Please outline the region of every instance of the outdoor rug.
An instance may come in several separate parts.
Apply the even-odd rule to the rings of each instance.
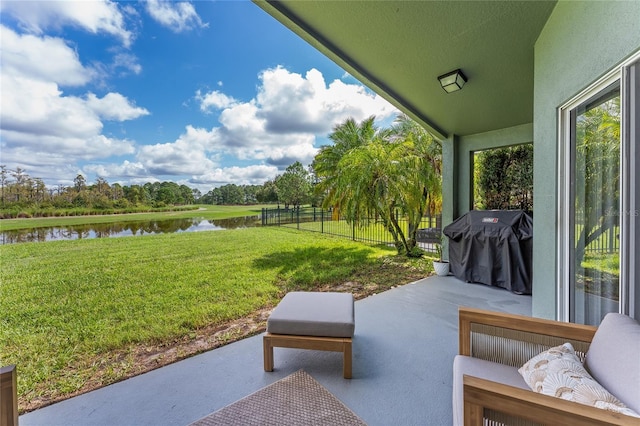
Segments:
[[[303,370],[300,370],[191,424],[191,426],[209,426],[218,425],[233,426],[256,425],[272,425],[276,426],[297,425],[367,425],[361,419],[319,383]]]

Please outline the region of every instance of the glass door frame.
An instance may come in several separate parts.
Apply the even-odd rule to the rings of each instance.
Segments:
[[[573,245],[575,230],[573,224],[575,181],[574,171],[575,155],[572,145],[572,128],[575,124],[575,111],[581,105],[596,97],[612,85],[619,83],[621,101],[620,192],[621,196],[620,209],[620,257],[619,298],[618,307],[619,313],[627,314],[640,313],[634,303],[638,296],[633,284],[640,273],[636,269],[635,260],[639,252],[638,208],[640,201],[640,186],[635,168],[640,166],[640,148],[637,144],[638,121],[633,114],[637,114],[639,101],[637,88],[640,70],[640,51],[563,105],[558,110],[558,195],[557,218],[558,227],[557,240],[557,319],[563,321],[571,321],[573,316],[573,275],[574,271]],[[631,143],[635,138],[637,142]]]

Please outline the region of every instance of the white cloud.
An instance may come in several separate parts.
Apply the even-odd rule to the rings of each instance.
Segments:
[[[0,53],[2,57],[2,73],[17,75],[31,79],[54,82],[60,85],[73,86],[81,86],[89,82],[96,73],[92,70],[84,67],[81,63],[77,53],[60,38],[44,37],[39,37],[31,35],[20,35],[5,26],[0,26],[0,37],[2,41],[0,45]]]
[[[102,129],[102,124],[96,115],[90,110],[82,99],[74,96],[63,96],[56,83],[35,80],[23,77],[6,74],[4,68],[0,77],[3,90],[0,101],[1,109],[0,113],[2,129],[23,133],[37,138],[48,135],[57,137],[78,138],[87,138],[100,133]]]
[[[114,57],[112,69],[116,70],[122,68],[128,71],[132,72],[137,75],[142,72],[142,66],[140,65],[136,56],[128,53],[117,53]]]
[[[233,98],[222,93],[216,90],[204,94],[199,90],[197,90],[195,98],[200,104],[201,111],[206,112],[211,112],[212,109],[222,109],[230,107],[235,105],[239,102]]]
[[[278,173],[278,168],[274,166],[262,165],[253,165],[245,167],[235,167],[217,168],[199,176],[192,178],[189,182],[197,184],[208,184],[218,186],[233,183],[237,185],[260,185],[270,179],[273,179]]]
[[[2,130],[2,154],[3,162],[12,163],[28,163],[34,165],[48,166],[54,164],[56,157],[61,164],[70,165],[82,160],[86,161],[134,153],[134,147],[131,141],[107,137],[103,135],[94,135],[88,138],[61,137],[53,135],[32,135],[24,133]],[[31,166],[26,169],[31,175]]]
[[[208,27],[208,23],[203,23],[192,4],[187,2],[177,2],[177,3],[161,0],[149,0],[147,3],[147,10],[151,17],[164,26],[177,33],[196,28],[204,28]]]
[[[106,179],[111,177],[128,178],[149,178],[149,182],[152,178],[142,164],[138,162],[131,162],[126,160],[121,164],[93,164],[87,165],[82,169],[86,172],[89,172]]]
[[[309,165],[317,151],[315,144],[317,136],[326,136],[335,125],[351,117],[359,121],[373,115],[381,120],[397,115],[397,110],[381,97],[370,93],[358,84],[345,84],[338,79],[327,85],[321,73],[313,68],[304,76],[290,72],[282,67],[262,71],[260,75],[261,82],[256,98],[248,102],[232,102],[219,114],[220,127],[211,130],[213,149],[243,160],[258,160],[284,168],[296,161]],[[215,99],[218,107],[223,107],[225,99],[233,99],[217,90],[211,102]],[[205,96],[198,92],[202,106]]]
[[[130,120],[150,113],[145,109],[139,107],[119,93],[109,93],[101,98],[90,92],[85,97],[66,95],[60,86],[81,86],[91,82],[95,75],[94,70],[83,67],[76,52],[60,38],[19,35],[7,28],[0,27],[2,39],[1,50],[3,63],[0,72],[0,84],[2,91],[0,98],[0,136],[3,163],[26,169],[31,176],[57,180],[62,176],[74,175],[78,168],[78,162],[131,154],[135,152],[133,141],[103,135],[103,119],[116,120]]]
[[[24,143],[24,139],[31,138],[35,141],[44,141],[47,137],[70,141],[73,146],[83,139],[85,145],[100,138],[103,127],[100,117],[113,120],[127,120],[148,114],[147,109],[134,107],[124,96],[111,92],[101,99],[90,93],[86,100],[73,96],[64,96],[55,83],[45,82],[7,74],[3,71],[0,77],[3,91],[0,101],[1,110],[0,114],[1,122],[0,127],[3,131],[3,141],[10,146],[19,143]],[[84,147],[83,152],[92,151]],[[107,150],[104,155],[112,151]]]
[[[206,130],[188,125],[185,133],[180,136],[176,142],[142,146],[137,154],[137,158],[150,173],[164,175],[183,175],[187,174],[194,175],[203,174],[217,165],[207,154],[215,142],[215,134]]]
[[[3,1],[0,5],[1,13],[8,13],[16,19],[24,31],[39,35],[49,28],[58,29],[65,25],[70,25],[78,27],[95,34],[105,33],[119,38],[126,47],[130,46],[134,36],[125,26],[124,18],[116,3],[108,0],[80,1],[54,1]]]
[[[219,117],[219,121],[223,126],[219,129],[222,145],[232,149],[246,147],[256,147],[267,141],[261,141],[263,136],[266,136],[265,125],[265,121],[256,117],[259,111],[255,103],[250,102],[235,105],[224,110]]]
[[[337,79],[327,86],[321,72],[315,69],[309,70],[304,77],[300,74],[290,72],[281,66],[261,72],[260,77],[262,84],[256,99],[256,103],[260,109],[258,116],[265,119],[267,130],[278,133],[307,132],[317,134],[330,132],[334,125],[351,117],[359,121],[374,114],[379,120],[396,114],[397,110],[381,97],[368,92],[363,86],[356,84],[347,84]]]
[[[126,97],[118,93],[108,93],[102,98],[98,98],[94,93],[87,93],[86,104],[100,117],[107,120],[125,121],[135,119],[144,116],[149,115],[149,111],[144,108],[137,107],[130,102]]]

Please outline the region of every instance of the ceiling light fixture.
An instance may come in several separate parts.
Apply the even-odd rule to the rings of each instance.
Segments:
[[[455,70],[440,76],[438,78],[443,89],[448,93],[454,92],[459,90],[463,87],[467,80],[466,76],[462,72],[459,68]]]

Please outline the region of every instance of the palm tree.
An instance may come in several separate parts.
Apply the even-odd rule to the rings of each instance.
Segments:
[[[318,180],[315,189],[320,195],[326,195],[323,204],[324,207],[337,207],[340,203],[335,203],[334,199],[339,194],[335,194],[335,179],[341,174],[338,165],[343,156],[351,150],[369,143],[379,131],[374,123],[375,121],[375,116],[371,116],[358,124],[353,118],[349,118],[343,123],[335,126],[329,138],[334,144],[321,147],[312,164],[312,168],[315,175]]]
[[[403,166],[409,173],[402,192],[404,201],[402,205],[409,222],[408,234],[410,238],[414,239],[419,225],[426,211],[434,214],[441,209],[442,203],[442,147],[441,142],[435,139],[422,127],[402,113],[396,119],[392,134],[398,141],[402,141],[406,146],[407,152],[402,158]]]
[[[358,127],[352,119],[336,127],[330,138],[337,143],[332,147],[323,147],[314,161],[314,169],[320,180],[318,187],[325,192],[324,205],[338,208],[343,216],[352,224],[364,226],[376,219],[380,220],[393,237],[398,252],[410,255],[416,254],[416,232],[427,208],[436,206],[441,197],[441,146],[425,131],[405,116],[400,116],[393,129],[380,131],[373,126],[373,117],[366,120]],[[407,218],[408,226],[406,231],[398,221],[398,210]]]

